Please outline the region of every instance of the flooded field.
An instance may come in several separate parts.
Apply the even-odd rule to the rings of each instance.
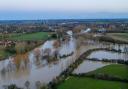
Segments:
[[[74,70],[73,73],[78,74],[83,73],[87,73],[93,71],[97,69],[105,66],[110,64],[111,63],[99,62],[94,61],[86,60],[84,61],[82,61],[84,62],[80,64],[77,69]]]
[[[104,59],[114,59],[117,60],[115,59],[119,60],[117,59],[124,60],[128,60],[128,54],[126,53],[120,53],[107,51],[97,51],[92,53],[87,57],[90,58],[96,58],[101,60]]]
[[[30,87],[31,89],[35,89],[35,83],[36,81],[40,81],[42,83],[47,83],[51,81],[55,78],[71,64],[82,54],[89,49],[92,49],[99,46],[91,45],[87,45],[81,46],[78,50],[76,47],[76,40],[72,38],[71,37],[70,41],[65,42],[58,47],[54,47],[54,44],[56,40],[46,41],[43,45],[38,48],[37,48],[29,53],[24,54],[20,55],[16,55],[15,57],[10,57],[10,58],[0,62],[0,89],[2,89],[3,84],[4,85],[15,84],[20,87],[23,87],[26,80],[30,81]],[[49,63],[45,57],[47,55],[51,55],[49,56],[55,55],[56,51],[58,55],[57,56],[59,60],[54,61]],[[59,56],[68,55],[66,54],[71,54],[72,52],[73,54],[64,58],[59,58]]]
[[[79,56],[88,50],[96,48],[105,48],[110,46],[110,45],[92,41],[86,41],[85,44],[80,45],[78,49],[77,46],[77,40],[73,38],[70,38],[70,40],[58,43],[57,44],[57,40],[51,40],[47,41],[41,46],[28,53],[20,55],[21,54],[19,54],[14,57],[9,57],[8,59],[1,61],[0,62],[0,89],[2,89],[2,86],[5,85],[15,84],[20,87],[24,87],[26,85],[24,85],[27,80],[30,81],[30,89],[35,89],[35,82],[39,81],[46,84],[53,80],[55,78],[60,75],[60,73],[64,71],[65,69],[79,58]],[[74,71],[77,73],[80,72],[86,72],[94,70],[96,68],[97,68],[107,65],[105,64],[96,62],[86,61],[82,64],[80,65],[83,66]],[[49,58],[53,59],[53,57],[55,57],[57,58],[53,61],[48,61]],[[96,54],[94,55],[98,55],[97,57],[102,54]],[[88,57],[92,57],[91,55]],[[83,69],[85,68],[86,70]]]

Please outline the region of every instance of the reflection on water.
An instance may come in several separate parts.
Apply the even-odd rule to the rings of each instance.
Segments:
[[[35,49],[29,53],[24,54],[20,55],[21,54],[14,56],[16,57],[10,57],[10,58],[3,61],[0,61],[0,89],[1,89],[2,85],[16,84],[17,85],[20,87],[23,87],[26,80],[30,81],[30,85],[31,89],[35,89],[35,82],[37,81],[41,81],[41,83],[47,83],[52,80],[56,77],[78,58],[79,56],[85,52],[90,49],[97,48],[105,48],[109,46],[111,46],[110,45],[97,42],[88,40],[84,41],[84,43],[80,45],[79,49],[77,49],[77,45],[78,43],[76,39],[72,38],[69,39],[71,40],[60,42],[56,40],[52,40],[46,41],[43,45],[38,48]],[[70,56],[64,57],[65,58],[60,58],[60,56],[71,54],[72,52],[74,53]],[[48,60],[52,59],[55,57],[57,60],[50,62],[50,64]]]
[[[120,50],[122,51],[120,52],[128,53],[128,45],[126,44],[121,44],[123,45],[118,44],[115,44],[111,45],[113,49]]]
[[[99,68],[103,67],[107,65],[109,65],[109,63],[99,62],[86,60],[78,66],[79,67],[72,72],[76,74],[83,73],[87,73],[91,71],[93,71]]]
[[[59,45],[58,47],[58,43],[54,43],[57,41],[55,40],[46,41],[41,47],[40,47],[33,50],[32,52],[24,54],[19,54],[14,57],[11,57],[8,59],[0,62],[0,89],[1,89],[2,85],[16,84],[17,85],[23,88],[25,81],[29,80],[31,84],[31,88],[34,89],[35,85],[34,87],[36,81],[40,81],[43,83],[47,83],[53,79],[57,76],[68,67],[71,63],[75,61],[77,53],[74,51],[76,51],[75,47],[76,43],[75,44],[75,39],[71,38],[70,41],[64,43]],[[50,56],[50,57],[55,55],[57,54],[58,61],[55,61],[51,63],[48,63],[47,58],[46,56]],[[71,54],[73,51],[74,53],[73,55],[66,58],[61,58],[60,60],[59,56],[68,55],[66,54]]]
[[[128,54],[126,53],[119,53],[107,51],[97,51],[92,53],[87,57],[90,58],[96,58],[101,60],[104,59],[116,59],[114,60],[118,59],[123,60],[128,60]]]

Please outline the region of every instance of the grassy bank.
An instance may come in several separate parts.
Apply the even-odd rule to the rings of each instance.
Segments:
[[[102,75],[101,74],[112,76],[113,76],[123,79],[128,79],[128,66],[127,65],[119,64],[110,64],[112,65],[108,65],[102,68],[96,70],[89,73],[87,74],[91,74],[100,75],[98,74]]]
[[[70,77],[66,80],[65,81],[65,82],[61,84],[56,88],[59,89],[127,89],[128,88],[128,84],[126,83],[117,82],[109,81],[101,80],[93,79],[85,77]]]

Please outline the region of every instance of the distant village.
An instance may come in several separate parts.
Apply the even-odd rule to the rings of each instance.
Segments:
[[[80,30],[86,29],[89,28],[93,31],[92,32],[104,33],[108,32],[106,33],[112,33],[117,32],[115,33],[122,32],[128,32],[128,23],[125,21],[111,22],[111,19],[109,22],[105,22],[85,21],[81,20],[77,21],[71,20],[66,20],[62,21],[53,20],[49,21],[35,21],[35,23],[31,23],[31,21],[27,23],[25,22],[27,21],[19,22],[15,22],[15,21],[10,24],[6,23],[2,24],[4,23],[0,22],[0,45],[8,46],[12,45],[16,43],[15,41],[8,40],[7,41],[6,36],[8,36],[8,34],[13,33],[20,33],[25,34],[29,33],[42,32],[65,32],[69,30],[74,31],[72,32],[81,32],[76,29],[76,31],[74,30],[74,26],[75,27],[80,25],[83,26]]]

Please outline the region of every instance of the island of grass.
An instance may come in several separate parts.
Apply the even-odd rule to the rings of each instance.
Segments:
[[[127,83],[123,83],[114,81],[110,81],[102,80],[95,79],[84,77],[71,77],[73,76],[70,77],[58,86],[57,85],[57,89],[128,89],[128,84]]]
[[[106,34],[110,37],[111,37],[116,40],[128,42],[128,33],[110,33]]]
[[[103,67],[91,72],[90,72],[86,74],[92,75],[90,74],[99,75],[106,75],[116,77],[122,79],[127,79],[128,81],[128,66],[127,65],[119,64],[110,64],[112,65],[108,65],[104,67]]]

